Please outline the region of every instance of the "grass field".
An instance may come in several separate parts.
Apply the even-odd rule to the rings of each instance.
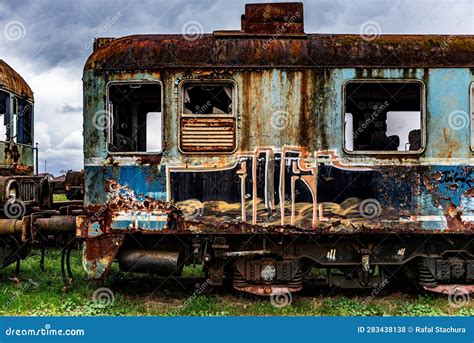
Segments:
[[[57,201],[55,202],[62,201],[66,201],[68,200],[65,194],[53,194],[53,201]]]
[[[48,250],[46,261],[46,272],[40,273],[38,252],[33,251],[29,258],[21,263],[20,283],[11,279],[14,272],[13,265],[6,269],[0,280],[0,315],[65,315],[72,316],[95,315],[183,315],[187,316],[268,315],[328,315],[332,316],[337,315],[347,316],[356,315],[406,315],[422,316],[453,315],[474,316],[474,300],[457,309],[449,304],[447,296],[429,295],[413,295],[397,293],[374,297],[341,295],[322,295],[306,296],[294,295],[290,305],[283,307],[275,307],[269,300],[241,294],[229,290],[210,295],[200,295],[195,291],[185,291],[173,289],[156,289],[160,282],[153,278],[120,273],[115,269],[105,285],[98,285],[86,280],[84,273],[80,264],[80,254],[77,250],[73,256],[73,267],[76,278],[72,287],[64,293],[60,272],[60,252],[56,250]],[[186,267],[185,272],[188,276],[196,276],[201,271]]]

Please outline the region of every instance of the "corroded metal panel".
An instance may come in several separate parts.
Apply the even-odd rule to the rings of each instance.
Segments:
[[[16,95],[23,96],[27,98],[32,101],[33,99],[33,93],[31,89],[24,79],[12,68],[4,61],[0,59],[0,89],[3,88],[16,94]]]
[[[196,40],[185,39],[180,35],[137,35],[118,38],[104,44],[90,56],[85,66],[85,72],[99,69],[113,71],[124,67],[130,70],[155,70],[165,68],[263,68],[281,67],[288,68],[340,67],[351,68],[355,66],[363,68],[407,68],[464,67],[468,68],[473,66],[472,53],[474,49],[474,42],[471,36],[453,35],[382,35],[374,42],[365,40],[361,35],[349,34],[306,34],[295,37],[291,36],[268,33],[256,35],[238,31],[220,31],[213,34],[203,34],[201,38]]]
[[[473,78],[471,70],[473,45],[472,37],[431,35],[382,35],[372,43],[357,35],[304,34],[301,5],[247,5],[241,31],[222,31],[204,35],[194,42],[179,35],[144,35],[100,40],[85,66],[84,81],[86,192],[85,204],[90,221],[85,236],[98,236],[111,232],[178,233],[308,232],[312,233],[383,232],[472,232],[472,226],[470,125],[450,125],[452,112],[469,113],[469,86]],[[350,153],[344,150],[344,97],[347,82],[356,80],[415,82],[421,85],[420,148],[415,151],[368,154]],[[163,90],[164,152],[159,154],[132,153],[125,155],[108,152],[107,129],[97,125],[97,119],[107,111],[107,84],[111,81],[160,81]],[[181,112],[182,82],[232,82],[235,86],[235,118],[203,118],[197,116],[183,117]],[[157,205],[155,210],[148,209],[144,201]],[[112,184],[124,192],[112,189]]]
[[[128,186],[135,192],[151,192],[150,175],[158,176],[162,183],[157,200],[167,202],[172,201],[181,209],[185,225],[179,229],[203,232],[212,225],[233,227],[239,223],[270,228],[280,225],[323,232],[352,232],[372,230],[400,230],[415,231],[428,229],[460,231],[460,225],[468,229],[471,201],[453,201],[454,208],[436,200],[448,195],[441,189],[426,188],[424,180],[433,178],[433,168],[455,171],[459,167],[470,171],[469,126],[454,130],[449,125],[449,114],[457,109],[469,112],[468,86],[472,76],[469,69],[363,69],[345,68],[291,70],[273,68],[266,70],[232,70],[222,73],[197,69],[191,75],[180,71],[108,74],[104,78],[86,73],[85,82],[90,85],[96,79],[91,89],[86,89],[86,119],[92,120],[94,115],[104,104],[103,96],[93,95],[104,91],[107,80],[151,79],[163,81],[165,90],[165,153],[156,157],[142,156],[115,156],[107,153],[104,132],[94,127],[85,127],[91,134],[86,136],[86,206],[107,205],[105,184],[111,180],[120,180],[119,174],[128,170],[136,181]],[[346,81],[355,79],[392,80],[418,80],[423,83],[426,90],[423,120],[427,137],[425,149],[421,154],[386,156],[347,155],[343,150],[343,90]],[[208,80],[232,79],[237,85],[237,151],[229,155],[192,155],[180,153],[176,131],[184,129],[178,122],[179,81],[204,77]],[[360,207],[369,200],[375,203],[376,216],[366,215]],[[452,191],[451,197],[466,198],[460,188]]]
[[[180,147],[183,152],[232,152],[235,148],[235,134],[236,120],[233,118],[181,118],[180,129]]]

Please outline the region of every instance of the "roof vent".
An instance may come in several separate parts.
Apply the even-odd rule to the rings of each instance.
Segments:
[[[241,28],[243,32],[253,34],[262,34],[281,35],[281,36],[297,34],[304,34],[303,9],[303,3],[261,3],[259,4],[246,4],[245,9],[245,13],[241,18]]]

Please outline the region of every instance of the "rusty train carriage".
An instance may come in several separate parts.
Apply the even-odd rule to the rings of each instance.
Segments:
[[[16,262],[16,274],[18,274],[21,260],[27,256],[32,247],[40,247],[42,252],[41,267],[44,268],[44,248],[49,241],[73,235],[76,222],[74,215],[81,214],[82,201],[75,202],[53,203],[52,192],[48,176],[38,174],[34,169],[37,147],[33,146],[34,132],[34,100],[32,90],[22,77],[5,62],[0,59],[0,270]]]
[[[48,182],[43,176],[34,176],[34,170],[33,121],[33,92],[23,78],[4,61],[0,59],[0,201],[1,211],[0,218],[1,223],[0,230],[0,269],[18,260],[18,258],[26,256],[28,250],[22,248],[22,236],[26,236],[26,232],[23,228],[21,216],[29,207],[43,205],[48,202],[49,192]],[[21,203],[17,199],[24,199]]]
[[[77,237],[85,239],[84,266],[90,278],[104,278],[115,259],[125,271],[178,274],[183,264],[204,263],[211,285],[219,285],[229,278],[236,289],[266,295],[299,290],[311,267],[326,268],[325,284],[347,287],[373,287],[388,278],[407,278],[432,291],[445,291],[458,283],[470,291],[474,280],[472,160],[470,110],[474,42],[470,36],[447,36],[383,35],[372,42],[355,35],[305,34],[303,27],[303,5],[297,4],[247,4],[240,31],[218,31],[195,39],[180,35],[145,35],[98,39],[84,69],[84,109],[85,215],[77,219]]]

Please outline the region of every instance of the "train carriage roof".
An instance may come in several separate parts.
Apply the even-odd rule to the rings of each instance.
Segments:
[[[247,4],[241,19],[241,29],[234,31],[216,31],[211,34],[202,34],[195,32],[190,35],[136,35],[119,38],[99,38],[95,41],[94,49],[85,66],[85,70],[149,70],[167,68],[217,68],[222,67],[243,68],[281,67],[286,68],[337,67],[399,68],[414,67],[474,67],[474,36],[466,35],[379,35],[378,29],[370,35],[338,34],[306,34],[304,30],[303,3],[269,3],[267,4]]]
[[[3,88],[14,93],[18,95],[26,97],[31,100],[33,100],[33,93],[31,89],[24,79],[11,67],[4,61],[0,59],[0,89]]]
[[[266,34],[248,34],[240,32],[216,32],[212,34],[207,34],[193,41],[187,39],[181,35],[137,35],[95,42],[97,47],[86,63],[85,70],[96,69],[110,70],[121,69],[148,70],[166,68],[209,67],[232,67],[236,68],[267,67],[367,67],[374,68],[393,67],[474,67],[474,36],[462,35],[451,36],[443,35],[382,35],[370,42],[359,35],[337,34],[301,34],[276,37]]]

